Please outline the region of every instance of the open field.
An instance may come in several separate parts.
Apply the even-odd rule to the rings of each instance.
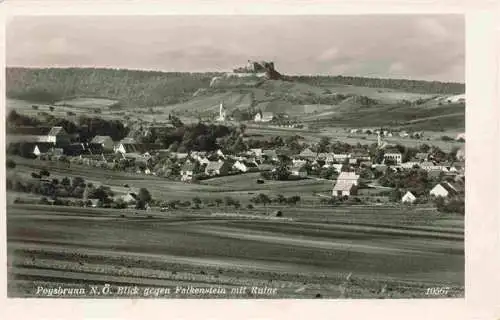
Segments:
[[[318,293],[324,298],[353,297],[425,297],[426,287],[450,286],[450,296],[463,296],[463,232],[425,227],[410,229],[401,232],[400,228],[376,225],[369,227],[357,224],[321,224],[282,220],[248,220],[240,218],[166,216],[152,219],[131,217],[120,218],[115,210],[71,208],[66,212],[49,207],[8,206],[8,256],[11,296],[31,296],[37,285],[83,284],[146,285],[158,287],[193,286],[197,287],[218,286],[226,288],[230,293],[219,297],[231,296],[229,289],[236,286],[265,286],[277,289],[277,294],[269,297],[312,298]],[[256,297],[246,294],[238,297]],[[346,281],[349,272],[353,277]],[[30,288],[27,281],[34,281]],[[179,297],[173,293],[167,297]]]

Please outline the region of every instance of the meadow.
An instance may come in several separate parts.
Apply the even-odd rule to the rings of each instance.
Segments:
[[[286,297],[311,298],[318,294],[325,298],[394,297],[425,297],[426,286],[451,286],[450,296],[463,296],[463,234],[455,230],[418,229],[402,231],[396,227],[349,224],[322,224],[285,220],[251,220],[236,217],[222,218],[198,217],[194,220],[184,217],[181,213],[154,219],[118,217],[103,209],[75,209],[63,214],[48,208],[15,205],[8,208],[8,258],[13,296],[33,295],[25,285],[28,280],[36,283],[91,284],[103,283],[166,286],[184,285],[209,286],[265,285],[278,289],[278,294],[270,298]]]

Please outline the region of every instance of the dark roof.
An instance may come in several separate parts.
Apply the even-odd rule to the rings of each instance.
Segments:
[[[36,143],[34,148],[37,147],[41,153],[45,153],[52,149],[54,146],[54,144],[50,143]]]
[[[102,145],[98,143],[91,143],[87,145],[87,149],[90,153],[95,154],[99,154],[103,153],[104,150]]]

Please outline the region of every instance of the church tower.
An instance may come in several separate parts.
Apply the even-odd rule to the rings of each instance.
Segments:
[[[217,120],[220,121],[225,121],[226,119],[226,112],[224,108],[223,102],[221,102],[219,108],[219,116]]]

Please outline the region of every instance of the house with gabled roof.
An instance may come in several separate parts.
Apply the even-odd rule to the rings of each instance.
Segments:
[[[69,144],[71,140],[71,136],[65,131],[63,127],[59,126],[53,126],[47,135],[47,142],[49,142],[57,145],[60,146],[68,145]]]
[[[337,181],[346,181],[352,183],[356,186],[359,184],[359,180],[360,176],[354,172],[351,172],[341,171],[337,178]]]
[[[278,155],[276,151],[277,150],[271,149],[264,149],[266,150],[262,150],[262,155],[265,159],[273,161],[277,161],[279,160]]]
[[[54,144],[50,143],[38,143],[34,145],[33,152],[37,157],[47,154],[54,146]]]
[[[310,148],[306,148],[301,152],[299,153],[298,157],[305,159],[309,159],[312,160],[316,158],[316,153],[311,150]]]
[[[181,173],[181,181],[186,181],[184,182],[192,181],[194,174],[195,165],[194,164],[190,162],[186,162],[181,168],[180,175]]]
[[[443,198],[451,196],[457,195],[459,191],[457,187],[453,185],[449,182],[441,182],[443,183],[439,183],[428,193],[432,196],[437,197],[443,197]]]
[[[112,152],[115,144],[111,137],[109,136],[96,135],[92,140],[91,139],[90,145],[98,145],[102,147],[103,152]]]
[[[222,161],[210,161],[207,165],[205,169],[205,174],[210,176],[214,176],[223,174],[227,174],[230,170],[231,166],[228,161],[224,161],[220,160]]]
[[[259,112],[255,114],[254,119],[255,122],[269,122],[273,120],[274,116],[275,115],[271,112],[265,112],[259,111]]]
[[[333,196],[341,197],[355,195],[356,193],[356,186],[352,181],[342,180],[338,180],[333,188],[332,193]]]
[[[258,166],[257,163],[249,161],[239,160],[237,160],[233,165],[233,169],[237,170],[241,172],[257,171],[258,170]]]
[[[293,166],[290,170],[291,175],[301,177],[306,177],[308,173],[306,167],[303,165],[299,165],[297,166]]]
[[[413,203],[415,202],[417,198],[416,197],[412,192],[408,191],[403,195],[403,196],[401,200],[402,203]]]

